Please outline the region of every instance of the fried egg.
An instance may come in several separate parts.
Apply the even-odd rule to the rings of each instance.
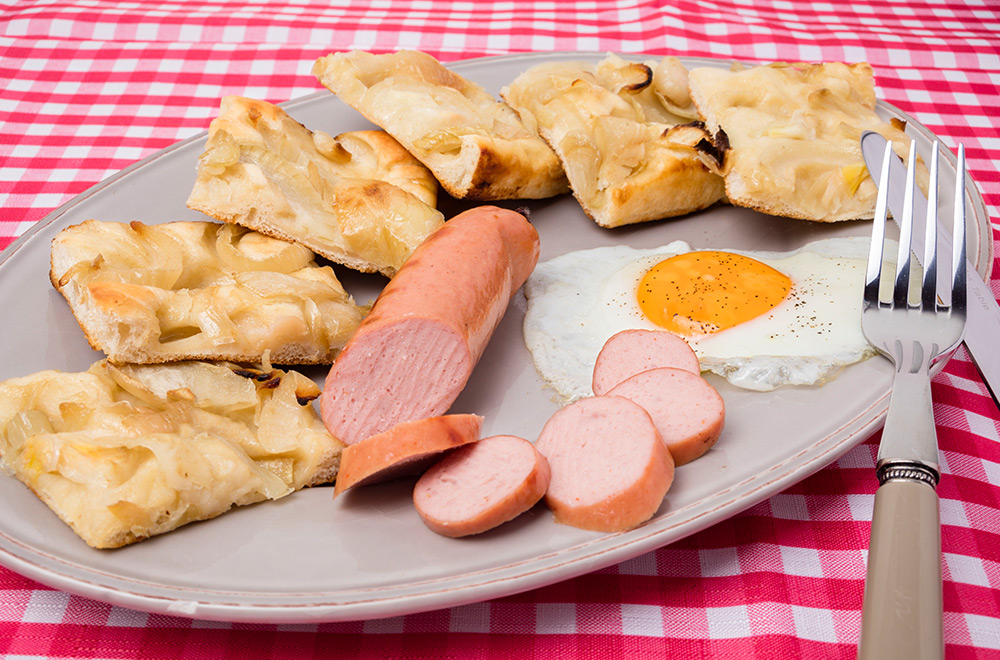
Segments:
[[[568,402],[590,395],[594,361],[607,338],[622,330],[636,328],[673,332],[685,338],[698,356],[702,370],[717,373],[738,387],[765,392],[783,385],[815,385],[834,377],[844,366],[863,360],[876,353],[863,336],[860,323],[862,294],[869,240],[860,237],[824,239],[787,253],[728,250],[694,250],[682,241],[651,249],[611,246],[571,252],[538,264],[525,286],[527,309],[523,329],[525,342],[542,377]]]

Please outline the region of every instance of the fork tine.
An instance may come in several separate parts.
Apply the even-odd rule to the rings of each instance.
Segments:
[[[866,281],[863,298],[865,306],[879,306],[879,293],[883,256],[883,249],[885,234],[885,226],[887,218],[890,160],[893,156],[892,142],[888,140],[883,157],[878,186],[878,190],[866,274]]]
[[[932,149],[928,190],[928,201],[926,211],[924,254],[923,265],[924,269],[922,287],[921,301],[923,309],[933,311],[937,310],[937,227],[939,143],[935,140]]]
[[[956,167],[956,182],[954,200],[952,271],[953,275],[952,298],[950,302],[952,311],[964,312],[966,305],[966,273],[967,269],[965,207],[966,159],[964,145],[960,144],[958,150],[958,157]]]
[[[900,229],[900,234],[895,273],[895,284],[893,294],[893,306],[904,309],[909,303],[909,282],[913,217],[913,196],[916,148],[911,140],[908,160],[903,211],[902,217],[896,219]]]
[[[896,369],[876,462],[879,486],[875,494],[858,659],[875,660],[889,658],[943,657],[941,578],[940,505],[936,490],[941,471],[931,391],[931,366],[950,356],[960,344],[966,322],[965,152],[959,146],[954,204],[952,270],[942,269],[937,255],[936,238],[946,244],[948,227],[937,229],[937,202],[951,191],[937,195],[941,147],[935,144],[931,162],[927,225],[917,236],[927,239],[923,254],[926,269],[919,306],[909,304],[909,265],[921,257],[912,253],[914,201],[922,202],[914,185],[917,149],[910,147],[903,199],[895,217],[901,232],[892,303],[869,304],[870,287],[878,284],[880,242],[884,239],[888,178],[885,163],[900,165],[888,148],[883,161],[861,318],[862,334]],[[938,278],[938,269],[951,274],[952,295],[945,293],[944,276]],[[935,280],[941,280],[941,299],[947,298],[951,309],[937,303]]]

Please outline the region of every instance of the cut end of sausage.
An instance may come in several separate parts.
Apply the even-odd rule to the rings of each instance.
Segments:
[[[355,337],[337,358],[326,380],[321,401],[322,418],[329,432],[347,445],[355,444],[404,422],[445,414],[468,380],[474,365],[466,340],[448,327],[427,319],[412,316]]]
[[[370,437],[359,443],[345,447],[342,455],[334,492],[335,496],[352,487],[382,482],[392,479],[420,474],[430,466],[443,452],[478,440],[483,420],[482,416],[467,414],[456,414],[439,416],[402,423],[385,432]]]
[[[550,480],[550,470],[545,459],[529,441],[515,436],[502,435],[490,437],[456,449],[423,474],[413,492],[414,503],[419,514],[429,528],[442,535],[455,538],[485,532],[513,519],[534,506],[544,495]]]
[[[673,480],[674,463],[649,414],[637,404],[623,397],[603,396],[582,399],[557,411],[544,426],[535,447],[549,462],[551,478],[545,500],[558,522],[594,531],[617,532],[631,529],[651,518],[659,508]]]
[[[700,366],[696,354],[683,339],[669,332],[639,329],[629,329],[615,334],[607,340],[597,358],[594,370],[592,387],[595,395],[602,395],[608,393],[615,386],[633,375],[655,368],[666,367],[678,368],[696,374],[700,374]]]
[[[723,399],[711,384],[700,376],[681,369],[667,368],[658,368],[642,372],[627,379],[610,390],[607,394],[626,398],[638,404],[648,412],[677,466],[690,462],[706,453],[717,441],[724,427],[725,404]]]
[[[461,392],[509,304],[511,296],[527,279],[539,257],[538,232],[521,215],[499,207],[483,206],[460,213],[433,232],[416,249],[382,291],[371,310],[333,364],[326,380],[321,402],[322,418],[329,432],[350,446],[403,422],[445,414]]]

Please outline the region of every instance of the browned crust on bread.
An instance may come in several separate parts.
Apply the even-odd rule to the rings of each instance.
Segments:
[[[570,190],[586,216],[605,229],[680,216],[706,209],[719,201],[722,196],[723,183],[713,170],[705,165],[702,160],[693,153],[687,158],[676,158],[649,164],[646,175],[626,182],[607,191],[606,201],[599,205],[587,202],[575,188]]]
[[[862,131],[873,130],[892,140],[898,153],[906,154],[910,140],[897,125],[882,120],[875,112],[876,102],[872,68],[866,63],[845,64],[837,62],[819,64],[779,62],[730,72],[704,67],[690,71],[690,95],[714,136],[714,145],[724,157],[720,170],[725,178],[726,195],[732,204],[772,215],[822,222],[873,218],[877,190],[863,162],[859,142]],[[917,178],[922,188],[926,188],[927,171],[922,166]]]
[[[723,182],[704,162],[695,144],[671,129],[680,123],[687,124],[665,106],[650,84],[654,77],[650,64],[630,62],[611,56],[596,66],[584,62],[542,64],[526,71],[500,93],[528,124],[534,125],[560,158],[574,194],[586,215],[603,227],[613,227],[687,214],[713,205],[723,195]]]
[[[329,364],[359,324],[364,313],[345,292],[329,267],[319,267],[306,249],[209,222],[171,223],[151,227],[137,223],[126,225],[90,220],[63,230],[53,239],[49,278],[56,290],[66,299],[91,348],[105,352],[112,363],[160,364],[185,360],[228,360],[236,362],[258,362],[268,352],[272,361],[279,364]],[[302,293],[289,290],[274,298],[239,283],[239,269],[222,265],[212,247],[224,230],[281,255],[294,249],[290,271],[273,275],[285,283],[302,282]],[[214,342],[205,329],[199,313],[220,314],[233,324],[233,338],[227,342]],[[143,276],[156,277],[157,258],[174,249],[166,268],[177,268],[181,278],[170,285],[144,283]],[[322,325],[309,322],[309,305],[317,305],[324,317]],[[207,279],[197,280],[200,269],[206,269]],[[269,273],[257,271],[253,276],[266,278]],[[149,258],[147,265],[132,262]],[[137,279],[120,281],[125,275]],[[249,316],[229,317],[230,313]]]
[[[113,366],[102,360],[83,373],[47,371],[0,382],[0,428],[8,429],[7,441],[0,444],[0,465],[24,484],[87,543],[96,548],[117,548],[189,523],[214,518],[236,506],[279,498],[301,488],[334,480],[343,445],[324,429],[309,401],[320,391],[314,382],[295,372],[190,362],[171,366]]]
[[[568,192],[568,185],[557,158],[537,134],[525,127],[511,109],[488,94],[478,85],[449,70],[434,58],[424,52],[403,50],[396,53],[379,55],[358,51],[331,54],[316,61],[313,71],[322,84],[368,119],[388,132],[430,169],[446,191],[455,198],[481,201],[544,198]],[[425,97],[427,114],[434,114],[433,125],[416,125],[412,117],[397,114],[394,94],[404,94],[407,103],[419,103]],[[458,93],[445,94],[446,101],[434,96],[444,90]],[[439,148],[438,142],[447,141],[447,148]]]
[[[416,245],[445,220],[436,207],[438,185],[432,174],[398,142],[383,131],[370,130],[349,132],[334,137],[306,128],[278,107],[262,101],[232,96],[223,98],[219,115],[211,122],[206,148],[199,160],[198,175],[187,201],[188,207],[224,222],[241,225],[283,240],[297,242],[329,260],[362,272],[378,272],[391,277]]]

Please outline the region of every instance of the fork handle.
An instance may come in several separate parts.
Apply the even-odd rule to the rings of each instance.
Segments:
[[[890,477],[876,490],[863,604],[859,660],[926,660],[943,658],[941,548],[939,500],[934,486],[924,480]]]

